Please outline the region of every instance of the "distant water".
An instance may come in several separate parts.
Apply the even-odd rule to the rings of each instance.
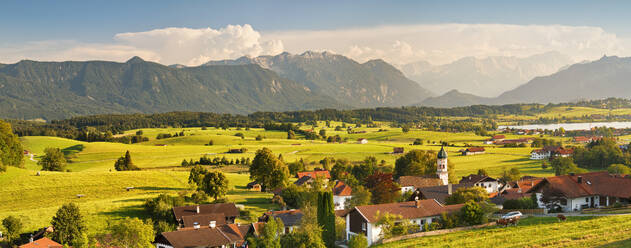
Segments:
[[[631,128],[631,122],[595,122],[593,123],[571,123],[549,124],[541,124],[525,125],[503,126],[499,126],[499,129],[503,129],[507,127],[509,128],[529,130],[541,129],[544,130],[548,129],[549,130],[554,130],[558,129],[562,127],[567,131],[580,130],[589,130],[595,127],[612,127],[618,129]]]

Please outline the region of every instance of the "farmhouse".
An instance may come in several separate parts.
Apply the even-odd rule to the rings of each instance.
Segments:
[[[486,176],[474,174],[471,174],[471,175],[463,177],[462,178],[459,182],[459,184],[466,184],[464,185],[470,184],[484,188],[487,192],[488,193],[493,193],[498,192],[501,185],[498,179],[493,178]]]
[[[408,176],[407,176],[402,176],[397,179],[397,183],[401,186],[401,194],[410,191],[414,191],[419,188],[438,186],[442,185],[442,181],[439,178],[435,177]]]
[[[532,160],[536,160],[549,159],[555,157],[568,157],[572,155],[573,153],[573,149],[566,149],[562,147],[558,146],[547,146],[541,149],[532,150],[530,159]]]
[[[483,147],[470,147],[462,151],[462,155],[465,156],[471,155],[484,154],[485,152],[485,148]]]
[[[249,183],[246,186],[247,189],[251,191],[253,191],[260,192],[262,189],[261,185],[258,182],[254,181]]]
[[[431,223],[439,220],[441,214],[454,212],[460,210],[463,204],[445,206],[432,199],[427,200],[419,200],[407,202],[380,204],[374,205],[358,206],[351,210],[345,215],[346,219],[346,231],[348,240],[355,235],[362,235],[366,236],[369,245],[382,239],[381,227],[376,224],[380,218],[380,214],[388,213],[396,215],[400,215],[403,220],[408,220],[417,225],[422,229],[425,223]]]
[[[520,139],[507,139],[499,141],[494,142],[494,144],[498,145],[515,144],[525,144],[530,143],[532,142],[532,138],[522,138]]]
[[[335,185],[332,190],[333,192],[334,210],[343,210],[345,206],[346,201],[350,200],[352,197],[352,191],[351,187],[346,184],[342,181],[336,181]]]
[[[173,212],[176,220],[182,228],[188,228],[194,226],[195,223],[208,225],[209,223],[213,222],[218,225],[223,223],[232,224],[239,215],[239,210],[234,203],[219,203],[217,204],[207,204],[192,206],[173,207]]]
[[[156,237],[156,248],[177,248],[200,247],[224,248],[233,247],[233,248],[247,246],[246,237],[249,235],[257,233],[255,228],[257,223],[245,225],[235,224],[216,225],[215,223],[211,223],[205,226],[197,225],[193,227],[185,228],[171,232],[164,232]]]
[[[631,200],[631,177],[627,176],[617,175],[606,172],[590,172],[592,173],[574,174],[557,176],[545,178],[530,189],[527,193],[535,193],[539,202],[540,207],[544,207],[550,209],[560,209],[567,212],[574,211],[579,211],[585,208],[595,208],[613,205],[617,202],[628,204]]]
[[[357,144],[367,144],[368,142],[368,140],[364,138],[361,138],[357,140]]]
[[[402,147],[394,147],[393,150],[393,154],[400,154],[404,153],[404,148]]]
[[[270,211],[265,213],[259,218],[259,222],[269,222],[270,217],[275,218],[280,218],[285,226],[284,233],[291,233],[296,228],[300,226],[300,223],[303,216],[304,215],[301,210],[290,209],[292,210],[274,211]]]

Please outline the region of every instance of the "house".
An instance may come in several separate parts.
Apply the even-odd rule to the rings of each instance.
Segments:
[[[583,136],[578,136],[573,138],[573,142],[580,143],[587,143],[591,142],[591,139],[587,137]]]
[[[402,147],[394,147],[393,150],[393,154],[400,154],[404,153],[404,148]]]
[[[579,211],[585,208],[595,208],[613,205],[617,202],[626,204],[631,202],[631,177],[611,174],[610,175],[607,171],[565,175],[545,178],[527,191],[527,193],[536,193],[540,207],[551,209],[559,209],[567,212],[574,211]]]
[[[223,223],[230,224],[234,223],[235,220],[240,214],[239,210],[234,203],[219,203],[217,204],[207,204],[187,206],[175,207],[172,209],[177,223],[183,228],[187,228],[192,227],[195,223],[208,225],[211,221],[218,225]]]
[[[277,218],[281,219],[283,223],[285,228],[283,233],[291,233],[296,228],[300,226],[301,220],[304,214],[301,210],[290,209],[292,210],[274,211],[269,211],[264,213],[258,220],[260,222],[269,222],[270,217]]]
[[[346,184],[342,181],[337,180],[332,190],[333,192],[334,210],[343,210],[345,206],[346,201],[350,200],[352,197],[352,191],[351,187]]]
[[[309,176],[313,178],[318,177],[325,177],[323,178],[329,179],[331,178],[330,174],[328,170],[313,170],[315,171],[298,172],[296,178],[300,178],[304,176]]]
[[[367,144],[368,142],[368,140],[364,138],[361,138],[357,140],[357,144]]]
[[[462,151],[462,155],[465,156],[471,155],[484,154],[485,152],[485,148],[483,147],[470,147]]]
[[[532,160],[536,160],[549,159],[555,157],[568,157],[572,155],[573,153],[573,149],[569,148],[570,149],[566,149],[560,146],[547,146],[541,149],[536,149],[531,152],[531,156],[530,159]]]
[[[410,176],[402,176],[397,179],[397,183],[400,185],[402,194],[410,191],[414,191],[418,188],[437,186],[442,185],[442,181],[438,178],[434,177]]]
[[[256,235],[257,232],[255,223],[246,225],[236,224],[231,224],[217,225],[213,222],[208,225],[203,226],[198,224],[192,227],[183,228],[172,232],[164,232],[157,236],[155,242],[156,248],[179,248],[200,247],[225,248],[229,247],[233,248],[240,247],[247,247],[247,243],[246,240],[249,235]]]
[[[249,183],[246,186],[247,189],[251,191],[253,191],[260,192],[262,189],[261,185],[258,182],[254,181]]]
[[[474,186],[478,186],[484,188],[487,192],[488,193],[494,193],[499,192],[499,190],[501,185],[498,179],[492,178],[488,176],[479,175],[475,174],[471,174],[468,176],[462,177],[462,178],[459,182],[459,184],[473,184]]]
[[[19,246],[19,248],[60,248],[64,247],[64,246],[46,237],[45,237],[35,240],[30,240],[30,242],[26,244]]]
[[[309,184],[311,184],[313,182],[314,178],[310,176],[305,176],[301,177],[293,183],[298,186],[305,186],[310,187]]]
[[[495,145],[499,145],[514,144],[525,144],[530,143],[532,142],[532,138],[522,138],[520,139],[506,139],[499,141],[494,142]]]
[[[406,202],[379,204],[373,205],[357,206],[351,210],[345,215],[346,219],[346,226],[347,240],[356,235],[362,235],[366,236],[369,246],[378,241],[382,238],[381,227],[376,224],[380,218],[380,214],[391,213],[389,214],[400,215],[403,220],[408,220],[412,223],[418,225],[422,229],[425,223],[431,223],[439,220],[442,213],[452,213],[460,210],[464,204],[452,205],[446,206],[433,199],[427,200],[419,200]]]
[[[491,196],[489,200],[497,206],[503,209],[503,205],[506,200],[515,200],[520,199],[526,197],[530,197],[532,193],[527,193],[518,188],[510,188],[512,189],[507,189],[496,194]]]
[[[492,136],[491,140],[494,141],[503,141],[505,139],[505,135],[495,135],[493,136]]]
[[[468,188],[476,186],[471,183],[466,184],[450,184],[438,186],[418,188],[412,194],[408,200],[421,199],[434,199],[442,204],[446,204],[446,199],[456,190],[460,188]]]

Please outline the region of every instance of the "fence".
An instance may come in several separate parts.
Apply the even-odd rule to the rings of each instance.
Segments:
[[[401,240],[404,240],[414,238],[439,235],[454,232],[482,228],[496,225],[495,221],[488,223],[479,225],[463,227],[459,227],[450,229],[444,229],[426,232],[422,232],[406,235],[391,238],[387,239],[384,239],[380,242],[383,244]]]

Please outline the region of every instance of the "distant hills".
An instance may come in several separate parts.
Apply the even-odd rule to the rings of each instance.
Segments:
[[[182,110],[242,114],[258,111],[278,111],[348,107],[332,98],[312,91],[303,85],[281,77],[272,71],[253,64],[172,68],[152,62],[146,62],[137,56],[124,63],[100,61],[76,62],[49,62],[21,61],[15,64],[0,65],[0,116],[4,118],[29,119],[39,118],[50,119],[66,118],[73,116],[106,113],[150,113]]]
[[[311,90],[331,97],[344,104],[356,107],[402,106],[417,103],[428,97],[435,96],[432,92],[404,76],[402,72],[382,60],[372,60],[362,64],[346,57],[328,52],[313,52],[309,51],[298,55],[283,53],[275,56],[243,57],[233,60],[211,61],[205,65],[233,65],[256,64],[276,72],[281,76],[303,84]]]
[[[435,66],[423,61],[404,65],[400,67],[404,74],[424,87],[430,88],[434,92],[438,94],[443,94],[455,89],[459,91],[486,97],[495,97],[506,91],[511,90],[528,81],[538,76],[542,76],[549,75],[556,72],[563,67],[573,64],[569,57],[557,52],[549,52],[524,58],[499,56],[490,57],[479,59],[472,57],[466,57],[448,64]]]
[[[537,77],[524,84],[493,98],[486,98],[464,93],[457,91],[451,91],[441,96],[427,99],[418,104],[425,106],[445,107],[462,106],[478,104],[542,103],[551,103],[570,102],[582,100],[599,99],[610,97],[629,98],[631,94],[631,58],[622,58],[614,56],[609,57],[605,56],[596,61],[580,63],[569,66],[556,73],[546,76]]]

